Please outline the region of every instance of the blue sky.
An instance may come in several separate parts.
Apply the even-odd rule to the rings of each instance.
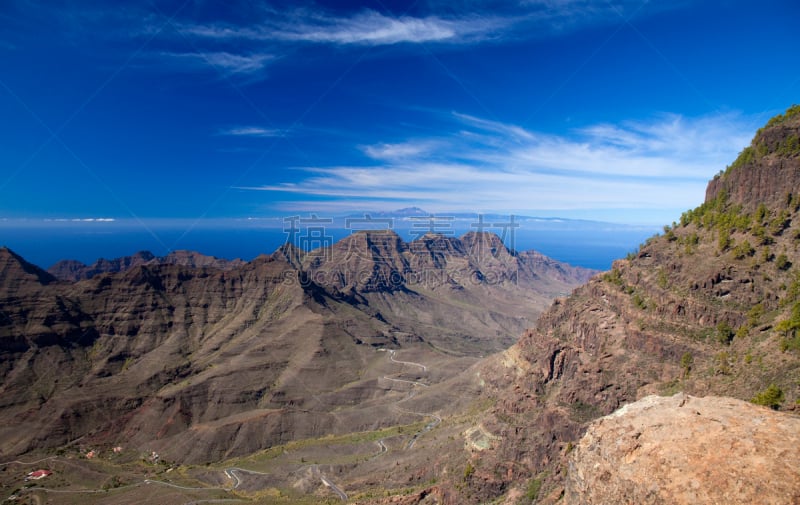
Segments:
[[[318,212],[330,214],[419,206],[431,212],[491,212],[593,219],[625,223],[669,223],[702,201],[707,180],[732,161],[766,119],[800,101],[800,4],[794,1],[690,1],[590,0],[290,2],[199,0],[136,2],[4,0],[0,12],[0,219],[212,220]]]

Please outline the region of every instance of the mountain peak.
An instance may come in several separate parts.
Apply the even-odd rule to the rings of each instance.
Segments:
[[[392,213],[399,216],[413,216],[424,215],[426,216],[430,214],[419,207],[414,206],[408,207],[396,210]]]
[[[794,105],[783,114],[773,117],[763,128],[759,129],[748,147],[744,149],[729,167],[709,182],[706,193],[706,203],[711,203],[722,196],[732,203],[741,205],[746,210],[753,210],[761,204],[771,208],[782,206],[800,194],[800,105]]]
[[[3,279],[7,283],[13,282],[17,285],[24,283],[36,283],[40,285],[46,285],[56,281],[55,277],[38,267],[28,262],[10,249],[6,247],[0,247],[0,279]]]

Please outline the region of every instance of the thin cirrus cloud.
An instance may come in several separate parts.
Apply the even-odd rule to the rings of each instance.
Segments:
[[[261,73],[270,63],[276,59],[274,55],[262,53],[236,54],[224,51],[214,52],[203,52],[199,51],[182,53],[172,52],[163,52],[159,55],[169,62],[171,68],[183,68],[189,70],[200,69],[208,67],[214,68],[225,75],[251,75]]]
[[[314,14],[304,11],[299,11],[279,17],[272,17],[257,25],[241,26],[222,24],[182,24],[179,29],[184,34],[210,40],[237,40],[263,42],[293,42],[340,45],[388,45],[404,43],[451,42],[471,42],[492,36],[517,22],[519,18],[478,15],[470,15],[448,19],[433,15],[424,17],[402,16],[388,16],[369,9],[349,17]]]
[[[284,133],[280,130],[253,126],[240,126],[218,130],[218,135],[239,137],[243,137],[266,138],[283,136]]]
[[[454,12],[453,7],[432,5],[428,15],[389,14],[370,9],[344,14],[320,9],[296,8],[282,11],[265,7],[259,19],[249,23],[204,23],[189,19],[171,24],[181,36],[179,40],[190,40],[198,53],[175,53],[171,55],[198,69],[203,65],[213,67],[229,76],[242,75],[257,77],[266,66],[278,58],[289,55],[295,45],[371,46],[441,44],[456,46],[519,39],[540,38],[590,25],[605,24],[644,14],[646,1],[624,0],[600,4],[586,0],[533,0],[507,4],[499,11],[497,5],[484,5],[480,2],[473,3],[468,10]],[[226,51],[213,51],[208,47],[225,47]]]
[[[454,114],[452,133],[444,137],[415,139],[395,144],[378,144],[360,148],[374,162],[363,166],[305,167],[305,177],[298,181],[246,189],[288,194],[284,209],[349,210],[355,208],[393,209],[398,206],[417,205],[432,211],[477,211],[510,212],[546,210],[597,211],[598,215],[624,222],[626,215],[611,215],[621,209],[662,210],[664,223],[676,218],[676,209],[683,210],[700,204],[707,180],[716,172],[725,167],[748,142],[751,126],[745,118],[731,114],[692,118],[666,114],[650,120],[594,125],[562,135],[541,134],[518,126],[461,114]]]
[[[296,9],[284,11],[265,9],[262,18],[255,23],[243,25],[220,23],[209,24],[185,22],[177,26],[182,35],[217,41],[228,40],[271,42],[297,42],[342,45],[380,45],[430,43],[468,44],[488,40],[540,37],[589,25],[623,21],[657,8],[664,9],[665,5],[654,7],[639,0],[620,0],[600,3],[590,0],[529,0],[516,3],[500,4],[485,2],[472,2],[467,9],[460,11],[448,3],[429,2],[428,15],[389,14],[367,9],[345,15],[338,15],[319,9]]]
[[[466,41],[484,38],[493,32],[512,24],[512,20],[492,17],[468,17],[449,20],[433,16],[421,18],[407,16],[391,17],[372,11],[368,11],[349,18],[324,18],[316,22],[307,22],[294,26],[287,26],[276,35],[286,40],[320,43],[341,44],[389,45],[400,43],[415,43],[457,41]]]
[[[370,158],[378,160],[388,160],[386,161],[414,158],[435,151],[440,145],[434,141],[419,141],[417,142],[395,143],[381,143],[373,145],[362,146],[361,150]]]

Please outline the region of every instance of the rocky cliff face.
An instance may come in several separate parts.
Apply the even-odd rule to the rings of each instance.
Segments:
[[[567,505],[620,504],[674,504],[723,503],[733,505],[799,503],[800,497],[800,417],[777,412],[735,399],[715,397],[699,398],[677,393],[674,397],[648,396],[592,423],[569,457],[569,466],[563,503]]]
[[[761,204],[774,208],[785,206],[787,197],[790,201],[800,185],[800,137],[797,130],[800,113],[800,105],[792,107],[783,114],[771,119],[766,126],[758,131],[750,146],[746,147],[735,161],[721,175],[716,177],[709,183],[706,193],[706,202],[712,201],[724,191],[733,203],[741,204],[745,210],[753,211]]]

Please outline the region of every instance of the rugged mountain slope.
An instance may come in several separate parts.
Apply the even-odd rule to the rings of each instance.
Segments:
[[[0,444],[4,458],[36,449],[60,447],[74,440],[103,446],[122,442],[142,450],[155,450],[171,460],[200,463],[245,454],[286,441],[367,430],[417,421],[419,417],[394,408],[396,386],[374,366],[387,358],[375,348],[403,349],[434,358],[440,363],[427,380],[440,381],[477,360],[473,356],[502,347],[523,326],[532,322],[552,294],[569,290],[591,273],[530,254],[515,255],[491,237],[471,238],[493,243],[508,272],[518,267],[525,277],[497,282],[488,281],[494,258],[481,265],[466,260],[459,239],[449,239],[456,248],[436,255],[439,264],[414,265],[418,255],[407,253],[412,248],[432,249],[439,236],[408,245],[395,235],[384,249],[374,245],[385,239],[363,231],[332,250],[306,255],[288,246],[237,268],[198,260],[200,256],[182,253],[74,283],[61,282],[6,249],[0,249],[0,374]],[[380,269],[405,263],[404,274],[421,279],[427,274],[443,283],[400,281],[396,286],[378,285]],[[525,312],[504,302],[527,292]],[[458,279],[443,267],[455,263],[471,278]],[[349,285],[339,282],[341,272],[368,281]],[[335,282],[325,282],[322,272],[337,273]],[[329,259],[328,263],[311,263],[315,255]]]
[[[430,470],[415,473],[416,482],[439,481],[403,503],[420,503],[429,495],[444,503],[480,503],[504,497],[506,503],[554,503],[562,499],[566,457],[583,434],[589,421],[652,393],[732,396],[794,411],[800,397],[800,162],[800,107],[794,107],[765,126],[734,163],[709,183],[706,201],[641,246],[638,252],[615,262],[612,268],[553,304],[513,347],[480,363],[449,383],[467,395],[478,394],[472,408],[489,404],[483,414],[473,417],[461,414],[450,417],[454,429],[460,424],[462,461],[442,449],[430,455]],[[423,402],[439,393],[427,390],[414,401]]]

